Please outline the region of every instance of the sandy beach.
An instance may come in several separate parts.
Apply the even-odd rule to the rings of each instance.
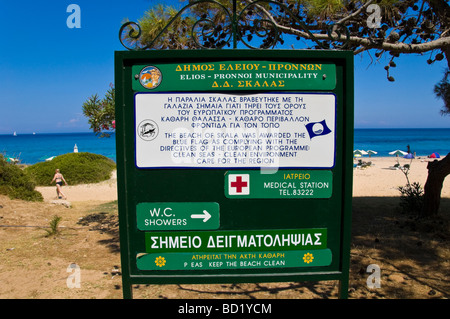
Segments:
[[[112,201],[117,200],[117,180],[116,171],[113,171],[111,178],[109,180],[94,184],[84,184],[73,186],[63,186],[63,193],[67,196],[67,200],[71,202],[90,201]],[[56,188],[53,184],[53,186],[36,187],[36,190],[40,192],[43,196],[46,202],[52,201],[56,199]]]
[[[366,156],[360,159],[365,162],[372,162],[371,166],[364,169],[353,169],[353,197],[398,197],[400,194],[397,187],[406,185],[406,179],[404,174],[400,169],[395,170],[391,168],[397,163],[397,158],[393,157],[374,157],[370,158]],[[398,158],[400,165],[410,164],[410,170],[408,176],[411,183],[418,182],[423,188],[426,182],[428,174],[427,163],[435,159],[423,157],[419,157],[412,160],[403,158]],[[444,182],[441,195],[443,197],[450,198],[450,178],[447,178]],[[358,159],[355,159],[354,163],[358,163]]]
[[[406,184],[406,179],[404,173],[400,170],[391,169],[397,163],[397,158],[393,157],[374,157],[370,158],[366,156],[354,160],[355,165],[360,159],[364,162],[372,162],[370,166],[363,169],[357,168],[353,169],[353,197],[398,197],[400,194],[397,188]],[[116,184],[117,186],[116,172],[114,172],[111,179],[97,184],[90,184],[71,186],[64,186],[63,189],[69,201],[110,201],[117,200],[117,195]],[[428,162],[434,159],[423,157],[411,160],[402,158],[398,159],[400,165],[410,164],[411,166],[408,176],[411,183],[418,182],[423,187],[426,181],[428,173],[427,166]],[[53,201],[56,197],[56,193],[54,185],[47,187],[37,187],[36,189],[43,194],[45,201]],[[450,178],[447,178],[444,183],[441,195],[443,197],[450,198]]]
[[[122,299],[117,209],[117,183],[115,171],[109,180],[100,183],[62,187],[71,204],[70,208],[53,204],[56,194],[54,185],[36,188],[44,195],[44,203],[28,202],[10,199],[0,194],[0,294],[0,298],[50,299],[57,298],[80,299],[88,298],[111,299]],[[363,162],[371,161],[372,165],[364,169],[354,168],[351,257],[349,287],[349,298],[354,299],[387,299],[449,298],[448,274],[450,255],[449,237],[450,177],[445,181],[442,192],[441,217],[435,220],[418,221],[397,211],[400,194],[396,187],[406,184],[403,172],[389,168],[396,163],[396,158],[374,158],[362,157]],[[140,299],[202,299],[206,298],[241,299],[266,299],[279,298],[288,299],[337,298],[338,283],[334,281],[317,282],[310,282],[173,285],[136,285],[133,289],[134,297]],[[427,177],[427,163],[432,159],[418,158],[411,162],[410,181],[424,185]],[[367,287],[367,266],[377,264],[381,270],[381,288],[374,289]],[[73,271],[68,265],[79,265],[81,273],[81,286],[75,290],[67,284]],[[60,234],[56,236],[45,236],[52,216],[61,215]],[[400,165],[409,164],[409,160],[399,158]]]

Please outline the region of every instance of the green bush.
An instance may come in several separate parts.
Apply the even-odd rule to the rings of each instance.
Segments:
[[[48,186],[52,180],[56,169],[60,169],[60,171],[69,185],[83,184],[100,182],[109,179],[116,166],[112,160],[104,156],[85,152],[79,153],[70,153],[58,156],[49,161],[37,163],[26,168],[25,171],[39,186]]]
[[[34,189],[36,185],[24,171],[17,166],[13,164],[7,162],[1,154],[0,156],[0,194],[8,196],[13,199],[20,199],[30,201],[43,201],[42,194],[38,192]]]
[[[58,228],[60,223],[62,219],[62,217],[56,215],[55,214],[49,224],[50,228],[49,226],[50,229],[45,229],[45,230],[47,233],[46,237],[55,236],[59,235],[60,234],[60,230]]]
[[[421,210],[423,206],[424,196],[423,198],[424,191],[420,184],[416,182],[414,182],[405,186],[397,187],[401,194],[400,201],[400,205],[403,213],[418,214]]]

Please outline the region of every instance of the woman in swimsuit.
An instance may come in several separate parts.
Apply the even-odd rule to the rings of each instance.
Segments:
[[[61,195],[65,200],[66,198],[67,197],[63,194],[62,189],[62,184],[64,180],[65,185],[68,185],[64,178],[59,169],[56,169],[55,174],[50,184],[52,184],[55,180],[57,189],[56,188],[58,198],[61,198]]]

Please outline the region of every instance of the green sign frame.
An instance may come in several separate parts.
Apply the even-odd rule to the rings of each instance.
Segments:
[[[351,231],[354,93],[353,51],[266,50],[262,51],[238,50],[165,50],[161,51],[115,51],[115,60],[117,172],[121,261],[124,298],[132,298],[132,284],[230,283],[338,280],[340,284],[339,297],[346,298],[348,294]],[[267,99],[280,99],[276,107],[288,109],[288,99],[306,99],[307,112],[293,106],[288,116],[261,115],[266,123],[279,124],[276,143],[301,145],[291,152],[269,153],[283,157],[277,166],[260,164],[267,154],[262,151],[245,149],[248,153],[227,153],[238,164],[220,165],[212,159],[185,164],[182,154],[193,158],[211,156],[215,140],[220,145],[213,149],[225,159],[229,140],[216,133],[201,133],[190,127],[194,117],[176,118],[185,107],[197,108],[197,103],[208,110],[246,109],[268,109]],[[221,123],[229,128],[244,123],[264,123],[255,117],[242,118],[224,115]],[[248,144],[248,140],[235,134],[235,143]],[[201,216],[204,209],[211,215],[204,224]],[[172,155],[177,155],[178,165],[169,164]],[[204,117],[202,126],[217,120]],[[173,107],[166,105],[176,99],[180,102]],[[247,157],[248,161],[239,162],[239,156]],[[314,156],[318,157],[319,164],[315,165]],[[313,150],[313,140],[318,146]]]
[[[223,61],[217,62],[211,61],[207,63],[168,63],[149,65],[145,64],[133,66],[132,70],[135,77],[133,82],[133,90],[140,92],[148,92],[148,88],[140,83],[141,78],[152,71],[159,70],[159,74],[164,74],[165,87],[152,84],[151,90],[155,92],[162,91],[207,91],[216,90],[220,91],[251,90],[258,90],[275,87],[280,90],[298,90],[299,84],[306,90],[310,89],[333,90],[336,85],[336,68],[334,64],[314,63],[297,63],[274,61]]]

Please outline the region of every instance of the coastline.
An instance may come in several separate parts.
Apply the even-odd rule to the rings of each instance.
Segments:
[[[19,299],[122,299],[120,269],[121,265],[117,207],[117,179],[114,172],[109,180],[98,183],[62,187],[72,205],[70,209],[50,203],[56,198],[55,186],[37,187],[44,194],[44,203],[15,200],[0,194],[0,218],[2,226],[0,233],[0,256],[3,261],[0,273],[0,298]],[[400,194],[396,187],[405,185],[406,180],[402,171],[390,169],[396,162],[396,157],[362,157],[361,161],[373,163],[367,168],[354,168],[351,259],[349,278],[349,299],[432,299],[449,297],[448,271],[450,256],[449,237],[450,177],[445,182],[442,190],[441,215],[438,220],[414,220],[407,214],[400,214],[396,211]],[[323,281],[315,283],[289,283],[225,284],[165,285],[136,285],[132,291],[136,299],[198,299],[211,298],[234,299],[238,298],[267,299],[313,299],[338,296],[336,281]],[[424,185],[428,173],[426,166],[431,159],[413,159],[411,165],[410,180]],[[377,264],[382,271],[381,288],[369,288],[367,284],[367,266]],[[80,267],[82,281],[80,289],[69,289],[68,280],[73,275],[67,265],[74,264]],[[61,216],[60,235],[54,236],[45,235],[53,216]],[[400,165],[409,164],[410,160],[399,158]]]
[[[428,175],[427,164],[435,159],[423,157],[416,158],[411,160],[399,157],[373,157],[363,156],[365,157],[355,158],[353,162],[356,165],[360,159],[363,162],[371,162],[371,165],[365,168],[353,168],[353,197],[399,197],[400,193],[397,187],[406,185],[406,178],[403,172],[399,169],[396,170],[392,168],[398,161],[401,165],[410,164],[411,166],[408,176],[411,183],[418,182],[423,188]],[[67,196],[67,200],[72,202],[85,201],[113,201],[117,200],[117,183],[116,170],[112,175],[111,179],[97,184],[88,184],[72,186],[64,186],[63,190]],[[56,199],[56,195],[55,186],[45,186],[43,187],[36,187],[36,190],[42,193],[45,201],[48,202]],[[450,198],[450,178],[447,178],[444,182],[441,195],[442,198]]]

